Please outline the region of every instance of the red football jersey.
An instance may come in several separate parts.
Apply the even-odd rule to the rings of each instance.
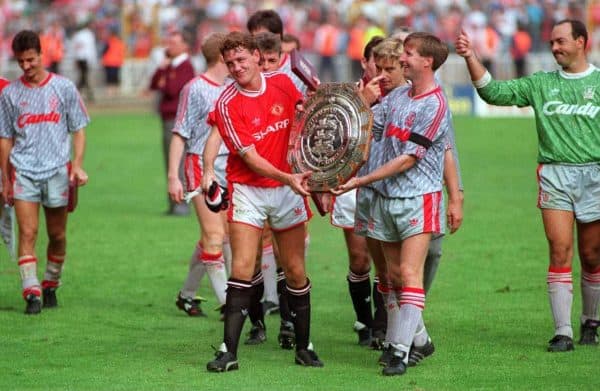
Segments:
[[[241,183],[261,187],[273,187],[282,186],[281,182],[259,175],[250,169],[244,162],[241,156],[244,152],[253,146],[260,155],[281,171],[290,172],[287,156],[289,137],[295,113],[295,106],[303,97],[289,78],[284,73],[274,72],[261,75],[262,85],[260,91],[248,91],[241,88],[236,82],[227,87],[218,99],[214,109],[209,116],[209,123],[217,126],[226,146],[230,151],[227,163],[227,181],[233,183]]]
[[[10,85],[10,81],[4,78],[0,77],[0,93],[9,83]]]

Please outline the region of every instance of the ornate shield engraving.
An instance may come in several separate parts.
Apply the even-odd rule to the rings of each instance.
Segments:
[[[315,94],[305,102],[303,112],[297,113],[292,131],[288,156],[293,172],[313,171],[307,183],[312,192],[325,192],[345,182],[352,177],[367,159],[371,137],[371,130],[373,117],[369,107],[358,94],[358,88],[352,83],[327,83],[319,86]]]

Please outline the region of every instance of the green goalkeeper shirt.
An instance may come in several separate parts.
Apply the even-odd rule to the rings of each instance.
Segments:
[[[586,71],[576,74],[565,73],[561,70],[550,72],[539,72],[527,77],[506,81],[493,80],[487,75],[475,83],[478,93],[483,100],[491,104],[505,106],[515,105],[520,107],[531,106],[535,114],[538,142],[538,163],[558,163],[575,164],[600,163],[600,70],[591,64]]]

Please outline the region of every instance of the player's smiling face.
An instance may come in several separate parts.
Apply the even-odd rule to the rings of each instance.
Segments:
[[[224,53],[224,61],[231,75],[242,88],[252,90],[259,90],[261,81],[259,63],[260,61],[260,54],[258,50],[251,52],[247,48],[237,47],[239,48],[229,50]]]
[[[560,66],[564,69],[568,69],[577,58],[580,52],[583,48],[583,37],[580,37],[574,40],[572,33],[572,27],[570,23],[564,23],[557,25],[552,29],[550,43],[550,48],[555,59]]]
[[[22,69],[25,80],[29,82],[37,82],[43,77],[44,73],[44,68],[42,62],[42,58],[41,54],[34,49],[28,49],[15,55],[19,66]]]
[[[431,65],[432,59],[427,57],[424,57],[419,54],[417,44],[413,42],[405,43],[404,49],[400,57],[400,63],[403,69],[404,73],[404,77],[408,80],[414,80],[422,70]]]
[[[399,61],[387,58],[380,58],[375,61],[376,66],[376,70],[377,76],[381,76],[383,77],[380,82],[381,86],[384,90],[389,91],[405,83],[405,77],[404,79],[403,69]]]

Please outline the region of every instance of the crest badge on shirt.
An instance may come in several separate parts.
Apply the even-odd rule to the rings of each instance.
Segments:
[[[279,103],[275,103],[271,108],[271,114],[278,116],[281,116],[284,110],[284,109],[283,105]]]
[[[53,95],[50,97],[49,104],[50,111],[56,111],[59,105],[59,100],[57,96],[55,95]]]
[[[591,100],[594,99],[596,86],[587,86],[584,90],[583,94],[583,98],[587,100]]]

